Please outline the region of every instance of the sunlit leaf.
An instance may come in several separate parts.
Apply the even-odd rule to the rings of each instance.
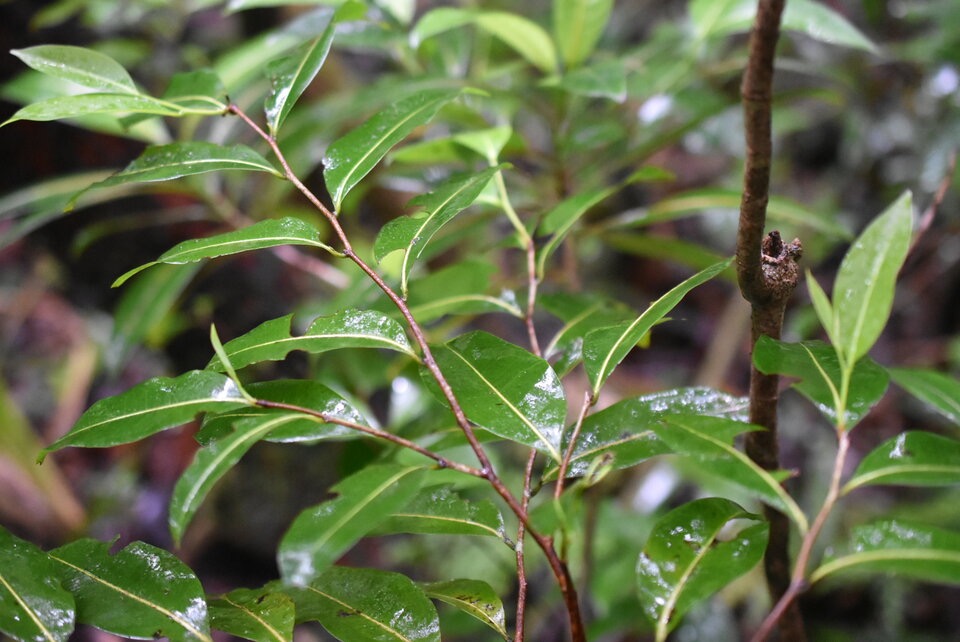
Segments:
[[[40,45],[10,52],[30,67],[45,74],[66,80],[88,88],[114,93],[140,94],[129,74],[118,62],[103,53],[82,47],[62,45]]]
[[[288,584],[302,586],[308,584],[329,569],[333,563],[362,537],[378,526],[394,511],[400,509],[416,495],[420,488],[422,469],[418,467],[406,467],[390,464],[369,466],[342,480],[332,488],[338,497],[302,511],[284,535],[278,549],[278,562],[284,581]]]
[[[424,490],[403,508],[396,511],[376,529],[376,534],[401,533],[452,534],[490,536],[504,538],[504,528],[502,516],[494,504],[488,500],[472,501],[462,499],[447,487]]]
[[[903,433],[886,441],[864,457],[854,474],[844,487],[844,492],[866,485],[891,484],[914,486],[936,486],[960,484],[960,442],[928,432],[912,431]]]
[[[940,414],[952,422],[956,427],[960,427],[960,381],[943,373],[927,369],[917,368],[889,368],[888,372],[894,381],[914,396],[927,404]]]
[[[720,498],[707,498],[692,501],[669,512],[655,524],[637,564],[637,582],[642,610],[655,625],[655,640],[662,641],[692,607],[752,569],[762,558],[767,543],[768,524],[760,523],[742,527],[734,534],[730,533],[730,523],[736,520],[762,521],[761,517],[750,513],[731,501]]]
[[[563,61],[569,67],[575,67],[590,56],[603,33],[613,7],[613,0],[553,0],[553,35]]]
[[[75,611],[73,596],[61,586],[56,564],[41,550],[31,543],[16,537],[0,526],[0,610],[0,632],[14,639],[33,642],[67,642],[74,628]]]
[[[321,36],[315,39],[292,54],[270,62],[266,71],[271,83],[271,89],[265,101],[265,110],[270,133],[275,136],[278,130],[297,101],[314,79],[324,63],[331,46],[335,32],[335,24],[331,21]]]
[[[81,539],[49,552],[50,557],[58,563],[60,575],[77,602],[77,621],[123,637],[147,639],[164,637],[176,642],[197,640],[211,642],[207,618],[207,608],[201,584],[190,569],[171,553],[142,542],[135,542],[111,555],[109,543],[88,539]]]
[[[280,593],[265,590],[237,589],[227,594],[208,601],[211,627],[229,634],[257,642],[288,642],[292,640],[295,615],[295,607],[292,599]]]
[[[476,618],[492,628],[504,639],[508,639],[506,628],[504,608],[499,597],[487,582],[470,579],[456,579],[447,581],[420,583],[420,587],[428,597],[444,602]]]

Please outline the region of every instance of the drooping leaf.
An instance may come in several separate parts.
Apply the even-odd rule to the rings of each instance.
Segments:
[[[744,527],[733,538],[726,532],[731,521],[738,520],[762,521],[761,517],[748,512],[733,502],[720,498],[704,498],[687,503],[669,512],[655,524],[637,564],[637,582],[642,609],[655,626],[655,640],[662,642],[690,608],[747,572],[760,561],[767,544],[768,524],[760,523]]]
[[[279,219],[269,219],[255,223],[242,229],[212,236],[184,241],[165,252],[155,260],[132,269],[122,275],[115,280],[111,287],[119,287],[137,273],[158,264],[183,264],[260,249],[264,249],[284,245],[299,245],[322,248],[334,254],[331,248],[319,240],[320,234],[316,228],[299,218],[286,217]]]
[[[943,373],[927,369],[917,368],[889,368],[888,372],[895,382],[914,396],[927,404],[940,414],[952,422],[955,426],[960,427],[960,381]]]
[[[834,347],[819,341],[807,341],[799,343],[786,343],[762,336],[755,346],[753,354],[754,365],[764,374],[778,374],[802,379],[792,386],[813,402],[820,411],[833,423],[840,422],[838,405],[843,405],[842,423],[848,430],[856,425],[882,397],[888,385],[887,371],[867,357],[860,359],[853,369],[848,395],[845,404],[840,399],[841,370]]]
[[[68,433],[43,450],[42,455],[68,446],[89,447],[105,447],[136,441],[162,430],[178,426],[193,420],[198,413],[224,411],[248,405],[234,382],[222,374],[206,371],[191,371],[174,378],[159,377],[143,382],[120,394],[98,401],[86,411]]]
[[[183,114],[183,109],[174,104],[148,96],[117,93],[90,93],[55,97],[27,105],[16,112],[0,126],[1,127],[20,120],[41,121],[41,122],[73,118],[94,114],[144,114],[154,116],[179,116]]]
[[[593,397],[597,397],[601,388],[615,368],[653,326],[671,311],[689,291],[712,278],[728,267],[731,261],[729,259],[715,264],[691,277],[675,287],[654,302],[634,321],[592,331],[585,337],[583,346],[584,366],[590,380]]]
[[[369,466],[346,478],[333,487],[338,497],[302,511],[284,535],[278,549],[278,562],[284,582],[291,585],[304,586],[319,577],[363,536],[370,532],[386,519],[392,511],[399,510],[416,495],[420,488],[422,469],[418,467],[384,464]]]
[[[482,581],[470,579],[456,579],[447,581],[420,583],[420,587],[428,597],[444,602],[474,617],[493,629],[505,640],[509,639],[506,630],[505,615],[502,602],[490,585]]]
[[[553,30],[554,40],[566,67],[576,67],[591,55],[604,30],[613,7],[613,0],[553,0]]]
[[[504,537],[504,528],[502,516],[494,504],[488,500],[470,501],[463,499],[446,487],[424,490],[403,508],[393,512],[391,516],[377,528],[376,534],[403,533],[450,534],[491,536],[500,538]]]
[[[278,592],[272,592],[265,590],[237,589],[225,595],[210,599],[208,603],[211,627],[229,634],[257,642],[288,642],[292,640],[295,615],[295,606],[292,599]]]
[[[10,52],[30,67],[42,73],[69,81],[85,87],[111,93],[122,93],[136,95],[140,93],[129,74],[118,62],[103,53],[82,47],[62,45],[40,45]]]
[[[460,212],[474,202],[487,184],[500,167],[492,167],[480,172],[465,177],[458,177],[445,183],[429,194],[414,198],[409,205],[423,209],[420,215],[397,218],[391,221],[383,227],[377,236],[374,246],[375,257],[380,260],[389,253],[398,250],[404,251],[401,269],[401,288],[403,295],[407,295],[409,274],[415,262],[421,255],[426,245],[440,229]]]
[[[266,99],[265,110],[269,132],[276,137],[277,132],[297,101],[317,75],[324,63],[331,47],[335,31],[335,25],[332,20],[321,35],[293,53],[271,62],[267,67],[267,74],[271,83],[271,89]]]
[[[0,632],[17,640],[33,642],[67,642],[74,628],[75,612],[73,596],[61,586],[56,565],[44,552],[31,543],[16,537],[0,526],[0,610]]]
[[[864,230],[846,254],[837,273],[832,296],[840,350],[848,363],[854,363],[873,346],[886,324],[892,305],[897,274],[906,257],[912,234],[913,211],[911,194],[906,192]]]
[[[546,361],[517,346],[488,333],[477,331],[462,335],[441,346],[433,348],[434,358],[447,378],[467,417],[479,425],[500,436],[541,450],[556,461],[560,460],[560,440],[567,409],[563,388],[558,377]]]
[[[423,591],[408,578],[398,573],[371,569],[334,566],[301,589],[287,589],[296,601],[298,621],[319,621],[329,633],[343,642],[440,642],[439,619],[435,608]]]
[[[912,486],[934,486],[960,484],[960,442],[928,432],[910,431],[889,439],[865,456],[852,477],[844,487],[844,493],[863,485],[893,484]]]
[[[831,556],[811,574],[810,582],[814,583],[830,575],[840,572],[858,572],[887,573],[950,585],[960,585],[960,534],[934,527],[901,520],[886,520],[854,528],[845,551]]]
[[[58,563],[59,574],[76,600],[78,621],[120,636],[145,639],[166,637],[175,642],[198,640],[211,642],[207,618],[207,608],[201,584],[191,570],[171,553],[142,542],[134,542],[114,554],[110,554],[110,544],[90,539],[81,539],[49,552],[50,557]]]
[[[781,481],[789,475],[784,471],[767,471],[756,464],[744,453],[733,445],[734,437],[743,432],[762,429],[757,426],[721,417],[688,414],[666,416],[653,426],[654,433],[676,453],[694,460],[700,469],[736,485],[782,511],[792,519],[802,533],[807,531],[807,518],[793,499],[781,486]]]
[[[376,166],[391,148],[409,135],[413,130],[429,121],[439,109],[459,95],[460,90],[438,89],[420,92],[398,101],[370,118],[364,123],[332,143],[328,148],[323,160],[326,185],[333,201],[335,211],[339,212],[343,200],[349,191]]]

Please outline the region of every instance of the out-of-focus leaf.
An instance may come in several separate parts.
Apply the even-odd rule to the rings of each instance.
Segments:
[[[488,294],[490,278],[496,269],[489,263],[468,259],[437,271],[424,277],[411,281],[408,304],[415,317],[421,324],[448,314],[472,314],[484,312],[500,312],[509,314],[522,319],[523,314],[511,292],[504,292],[499,297]]]
[[[158,264],[183,264],[260,249],[264,249],[284,245],[300,245],[321,248],[333,253],[330,247],[318,240],[320,235],[317,229],[301,219],[290,217],[279,219],[267,219],[238,230],[208,237],[187,240],[165,252],[155,260],[132,269],[122,275],[115,280],[111,287],[119,287],[137,273]]]
[[[503,539],[504,535],[503,519],[495,505],[488,500],[470,501],[463,499],[447,487],[424,490],[403,508],[396,511],[375,530],[377,534],[402,533],[453,534],[491,536]]]
[[[237,589],[225,595],[210,599],[208,603],[211,627],[229,634],[257,642],[288,642],[292,640],[295,615],[295,606],[292,599],[280,593],[263,590]]]
[[[562,202],[545,215],[537,231],[541,235],[552,234],[551,238],[539,251],[537,257],[537,276],[541,281],[544,277],[546,262],[566,237],[576,222],[590,209],[617,191],[617,187],[606,187],[581,192]]]
[[[30,104],[20,109],[4,122],[0,127],[21,120],[48,121],[72,118],[93,114],[144,114],[156,116],[181,116],[184,109],[172,103],[147,96],[115,93],[89,93],[51,98]]]
[[[207,608],[201,584],[190,569],[171,553],[142,542],[135,542],[114,554],[110,554],[110,544],[90,539],[81,539],[49,552],[50,557],[58,563],[60,576],[76,600],[77,621],[123,637],[147,639],[164,637],[176,642],[197,640],[211,642],[207,618]]]
[[[336,498],[307,509],[300,513],[283,537],[278,549],[278,562],[284,582],[291,585],[304,586],[324,574],[339,557],[348,550],[361,538],[382,523],[390,514],[406,505],[419,491],[423,469],[419,467],[384,464],[369,466],[341,481],[331,489],[337,493]]]
[[[603,233],[601,237],[606,244],[613,248],[630,254],[672,262],[696,270],[706,269],[725,258],[717,252],[707,249],[701,244],[675,238],[645,233],[630,233],[610,231]],[[731,267],[721,272],[720,277],[735,283],[735,272]]]
[[[163,99],[173,102],[187,109],[204,111],[209,110],[224,112],[227,107],[228,100],[225,86],[215,71],[208,69],[199,69],[192,71],[179,73],[174,75],[163,95]]]
[[[477,331],[462,335],[441,346],[433,348],[434,357],[447,378],[467,417],[479,425],[500,436],[541,450],[556,461],[560,460],[560,441],[567,410],[563,387],[558,377],[546,361],[517,346],[488,333]]]
[[[447,581],[423,583],[418,584],[428,597],[444,602],[476,618],[492,628],[505,640],[509,639],[506,630],[505,615],[502,602],[490,585],[482,581],[470,579],[456,579]]]
[[[583,337],[591,330],[629,320],[635,314],[627,306],[617,301],[597,297],[585,294],[574,295],[569,293],[560,292],[544,294],[538,297],[538,303],[542,308],[561,319],[565,323],[556,333],[544,349],[544,356],[549,360],[555,360],[553,366],[558,375],[562,377],[576,366],[582,358]]]
[[[314,79],[324,63],[331,47],[335,31],[335,25],[332,21],[320,36],[292,54],[271,62],[267,67],[267,74],[271,83],[271,89],[266,99],[265,110],[269,130],[272,135],[276,136],[278,130],[296,102]]]
[[[81,86],[106,92],[136,95],[140,93],[129,74],[118,62],[103,53],[82,47],[62,45],[40,45],[10,52],[32,68],[43,73],[75,83]]]
[[[191,371],[175,378],[162,377],[151,379],[115,396],[98,401],[86,411],[68,433],[46,448],[41,455],[69,446],[90,447],[105,447],[136,441],[159,431],[189,422],[200,412],[231,410],[248,404],[233,381],[221,374],[207,371]]]
[[[613,0],[553,0],[553,36],[564,64],[569,67],[576,67],[590,56],[603,33],[613,7]]]
[[[690,608],[750,570],[761,560],[767,544],[768,524],[760,523],[743,528],[732,537],[728,532],[730,522],[736,520],[762,521],[761,517],[750,513],[731,501],[720,498],[704,498],[687,503],[669,512],[655,524],[637,564],[637,584],[643,611],[655,626],[655,640],[662,642]]]
[[[459,95],[461,90],[439,89],[423,91],[400,100],[374,115],[364,123],[332,143],[328,148],[323,160],[326,185],[333,201],[335,211],[339,212],[344,198],[351,189],[376,166],[392,147],[408,136],[413,130],[429,121],[441,108]]]
[[[894,381],[914,396],[927,404],[940,414],[952,422],[956,427],[960,427],[960,381],[945,374],[928,369],[916,368],[889,368],[888,372]]]
[[[960,534],[930,526],[899,520],[885,520],[854,528],[845,552],[833,555],[811,574],[810,580],[811,584],[839,572],[856,572],[889,573],[922,580],[952,585],[960,585]]]
[[[628,96],[627,85],[627,68],[622,60],[614,60],[605,60],[568,72],[558,79],[547,79],[544,84],[548,86],[556,85],[572,94],[597,98],[605,98],[622,104]]]
[[[671,311],[689,291],[714,277],[730,265],[729,259],[712,266],[696,274],[672,289],[650,305],[644,313],[631,322],[592,331],[585,337],[583,350],[584,366],[590,380],[593,397],[597,398],[601,388],[615,368],[653,326]]]
[[[863,485],[893,484],[912,486],[940,486],[960,483],[960,442],[928,432],[912,431],[903,433],[886,441],[864,457],[853,476],[844,487],[844,493]]]
[[[838,405],[842,405],[839,397],[841,384],[841,370],[834,347],[819,341],[807,341],[799,343],[784,343],[762,335],[754,347],[753,358],[755,366],[764,374],[778,374],[802,379],[793,386],[811,401],[834,424],[840,422]],[[888,385],[887,371],[868,358],[862,358],[857,362],[852,374],[848,397],[842,411],[842,423],[848,430],[856,425],[882,397]]]
[[[41,550],[31,543],[16,537],[0,526],[0,619],[0,632],[14,639],[35,642],[67,642],[74,628],[75,613],[73,596],[60,585],[57,565]]]

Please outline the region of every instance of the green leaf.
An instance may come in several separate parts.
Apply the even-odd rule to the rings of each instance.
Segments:
[[[320,233],[315,227],[300,219],[292,217],[286,217],[281,219],[270,219],[258,222],[241,229],[209,237],[193,239],[182,242],[164,253],[154,261],[137,267],[123,274],[114,281],[111,287],[119,287],[137,273],[158,264],[184,264],[253,250],[264,249],[284,245],[298,245],[322,248],[335,254],[333,250],[319,240]]]
[[[500,436],[543,451],[556,461],[560,460],[560,441],[567,410],[563,388],[558,377],[546,361],[517,346],[488,333],[478,331],[465,334],[433,349],[437,364],[446,376],[469,420]]]
[[[422,468],[385,464],[369,466],[339,482],[333,489],[339,495],[334,499],[322,503],[300,513],[283,537],[278,549],[278,562],[284,582],[291,585],[306,585],[323,573],[361,538],[382,523],[392,512],[405,506],[419,491],[422,474]]]
[[[473,314],[485,312],[499,312],[522,318],[523,313],[518,306],[512,292],[506,290],[498,297],[486,293],[490,288],[489,282],[496,269],[490,264],[482,261],[468,259],[442,269],[411,282],[408,304],[415,318],[422,324],[448,314]]]
[[[393,512],[390,517],[375,530],[377,534],[403,533],[448,534],[491,536],[504,539],[504,526],[502,516],[494,504],[488,500],[478,501],[465,501],[447,487],[424,490],[403,508]]]
[[[906,192],[866,228],[846,254],[839,268],[832,295],[839,341],[838,348],[848,363],[854,363],[873,346],[885,326],[891,310],[897,274],[906,257],[912,236],[913,211],[911,195]]]
[[[564,64],[569,67],[576,67],[591,55],[603,33],[613,7],[613,0],[553,0],[553,35]]]
[[[956,426],[960,427],[960,381],[945,374],[927,369],[915,368],[889,368],[888,372],[895,382],[915,397],[926,403],[936,411],[949,420]]]
[[[339,212],[344,198],[351,189],[374,168],[392,147],[404,139],[416,128],[428,122],[442,107],[460,94],[460,90],[439,89],[420,92],[396,102],[331,144],[323,160],[326,185],[333,201],[335,211]]]
[[[118,62],[106,55],[90,49],[75,46],[55,45],[40,45],[10,52],[30,67],[45,74],[66,80],[88,88],[114,93],[122,93],[136,95],[140,93],[127,71]]]
[[[787,514],[804,534],[807,530],[807,519],[797,504],[783,488],[780,483],[787,475],[784,471],[765,471],[733,445],[734,436],[746,431],[763,430],[758,426],[724,418],[690,414],[666,416],[659,422],[652,425],[653,432],[675,452],[694,460],[699,468],[738,486]]]
[[[271,83],[271,89],[265,101],[265,112],[270,133],[275,136],[296,102],[312,82],[323,65],[330,50],[335,32],[335,25],[332,20],[321,35],[292,54],[270,62],[266,71]]]
[[[556,372],[562,377],[576,366],[582,359],[583,337],[593,329],[611,325],[628,320],[634,316],[634,312],[621,302],[587,294],[572,294],[563,292],[540,294],[537,302],[542,308],[561,319],[565,323],[556,333],[544,349],[544,356],[549,360],[554,360],[553,366]]]
[[[557,249],[578,220],[593,207],[617,191],[618,187],[606,187],[580,192],[572,197],[565,200],[555,207],[544,216],[537,230],[538,235],[552,234],[551,239],[538,251],[536,267],[538,279],[543,280],[547,261],[553,253]]]
[[[645,312],[638,317],[634,321],[592,331],[585,337],[583,346],[584,366],[590,380],[592,393],[594,400],[599,395],[600,389],[616,367],[652,327],[671,311],[689,291],[714,277],[730,265],[731,259],[715,264],[691,277],[672,289],[650,305]]]
[[[15,537],[0,525],[0,628],[0,632],[17,640],[36,642],[67,642],[74,628],[75,611],[73,597],[60,584],[57,567],[44,552],[31,543]]]
[[[509,639],[506,630],[505,615],[502,601],[490,585],[482,581],[470,579],[456,579],[447,581],[419,583],[420,587],[428,597],[444,602],[474,617],[493,629],[505,640]]]
[[[90,539],[81,539],[49,552],[50,557],[61,567],[60,575],[75,598],[77,606],[77,621],[120,636],[145,639],[167,637],[173,642],[196,640],[211,642],[207,619],[207,608],[201,584],[188,567],[171,553],[142,542],[135,542],[114,554],[110,555],[110,544]]]
[[[295,607],[292,599],[283,594],[264,590],[237,589],[225,595],[210,599],[208,603],[211,627],[229,634],[257,642],[287,642],[292,640],[295,615]]]
[[[828,296],[813,276],[811,272],[807,269],[806,274],[806,281],[811,300],[816,314],[830,341],[835,346],[840,345],[839,341],[838,330],[836,326],[837,319]]]
[[[380,230],[374,245],[374,255],[378,261],[391,252],[401,249],[404,253],[401,268],[401,287],[404,297],[408,292],[408,278],[415,261],[421,256],[427,244],[440,229],[460,212],[474,202],[500,167],[491,167],[481,172],[464,177],[457,177],[445,183],[430,193],[413,199],[409,204],[423,210],[419,215],[398,218],[391,221]]]
[[[248,333],[226,343],[224,347],[230,360],[237,369],[254,363],[282,360],[293,350],[302,350],[314,354],[336,349],[351,348],[376,348],[393,350],[417,358],[399,322],[378,312],[347,309],[327,317],[320,317],[314,320],[302,336],[290,336],[292,314],[265,322]],[[207,369],[221,369],[216,359],[211,359]]]
[[[228,99],[226,89],[218,74],[211,69],[199,69],[193,71],[177,73],[172,78],[163,95],[163,99],[174,103],[193,113],[224,113],[227,108]]]
[[[46,448],[41,455],[69,446],[88,447],[105,447],[136,441],[162,430],[178,426],[193,420],[198,413],[223,411],[244,406],[246,402],[234,382],[221,374],[207,371],[191,371],[174,378],[158,377],[139,384],[120,394],[98,401],[86,411],[68,433]]]
[[[159,116],[180,116],[184,111],[176,105],[147,96],[111,93],[89,93],[85,94],[55,97],[27,105],[16,112],[0,126],[1,127],[19,120],[48,121],[72,118],[93,114],[143,114]]]
[[[842,489],[844,493],[864,485],[894,484],[912,486],[940,486],[960,483],[960,442],[928,432],[913,431],[903,433],[886,441],[864,457],[853,476]]]
[[[371,569],[336,566],[329,569],[303,589],[290,590],[297,604],[298,621],[318,620],[335,638],[347,642],[440,642],[439,619],[435,608],[423,591],[408,578],[397,573]]]
[[[542,83],[546,86],[556,85],[572,94],[583,96],[608,99],[622,104],[628,96],[627,77],[627,67],[623,60],[605,60],[586,66],[578,68],[557,79],[550,78]]]
[[[837,572],[856,572],[887,573],[950,585],[960,585],[960,535],[934,527],[900,520],[885,520],[879,522],[854,528],[846,552],[832,556],[811,574],[810,582],[814,583]]]
[[[750,570],[761,560],[767,544],[768,526],[765,522],[744,527],[731,537],[728,524],[736,520],[762,521],[761,517],[750,513],[731,501],[720,498],[706,498],[689,502],[667,513],[655,525],[637,563],[637,582],[642,610],[655,625],[655,640],[661,642],[691,608]]]
[[[552,73],[558,71],[557,55],[552,40],[546,31],[536,23],[515,13],[496,11],[477,13],[473,19],[476,25],[488,33],[502,41],[544,73]]]
[[[807,341],[799,343],[784,343],[762,335],[754,347],[753,360],[756,367],[765,374],[777,374],[800,378],[793,386],[813,403],[834,424],[841,422],[846,429],[852,428],[879,402],[888,387],[888,376],[886,370],[867,357],[860,359],[853,368],[847,400],[840,399],[841,369],[834,347],[819,341]]]

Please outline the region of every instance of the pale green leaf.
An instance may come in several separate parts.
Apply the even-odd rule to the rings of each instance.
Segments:
[[[552,73],[557,71],[559,66],[556,51],[548,33],[536,23],[515,13],[496,11],[477,13],[473,19],[477,26],[502,41],[544,73]]]
[[[90,93],[51,98],[30,104],[20,109],[4,122],[0,127],[19,120],[48,121],[72,118],[94,114],[144,114],[154,116],[179,116],[183,114],[183,109],[174,104],[147,96],[113,93]]]
[[[118,62],[103,53],[82,47],[62,45],[40,45],[10,52],[30,67],[45,74],[73,82],[84,87],[111,93],[140,94],[129,74]]]
[[[293,639],[293,632],[295,616],[295,606],[292,599],[280,593],[266,590],[236,589],[225,595],[210,599],[208,603],[211,627],[217,630],[255,642],[288,642]]]
[[[927,404],[944,417],[951,421],[956,427],[960,427],[960,381],[946,374],[927,369],[917,368],[891,368],[887,370],[895,382],[906,390],[912,395]]]
[[[613,0],[553,0],[553,35],[564,64],[569,67],[576,67],[591,55],[603,33],[613,7]]]

